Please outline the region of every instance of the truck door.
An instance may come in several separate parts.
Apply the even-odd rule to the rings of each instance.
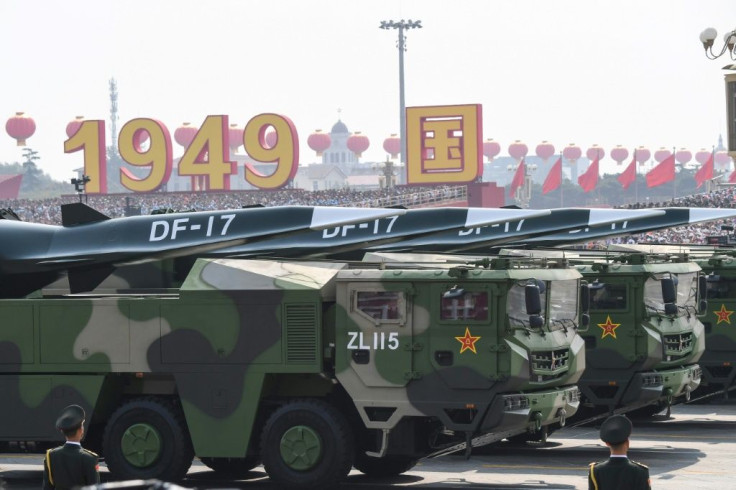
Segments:
[[[430,307],[429,352],[431,367],[449,388],[487,389],[493,384],[492,378],[497,372],[497,353],[493,351],[497,343],[497,331],[494,322],[494,303],[497,299],[487,285],[469,283],[467,284],[434,284],[431,289]]]
[[[347,323],[338,326],[337,349],[346,349],[347,355],[346,361],[366,386],[375,387],[404,387],[412,378],[412,289],[410,284],[387,284],[362,282],[348,284]]]

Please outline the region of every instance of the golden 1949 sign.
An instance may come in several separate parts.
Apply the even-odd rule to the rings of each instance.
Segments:
[[[482,120],[481,105],[411,107],[406,109],[407,131],[407,185],[424,185],[471,182],[482,174]],[[246,165],[244,172],[245,180],[254,187],[261,189],[276,189],[285,186],[296,174],[299,162],[299,147],[297,131],[289,118],[276,114],[260,114],[250,119],[243,132],[243,143],[246,153],[255,161],[275,164],[273,172],[266,176]],[[146,177],[138,177],[125,167],[120,169],[120,183],[133,192],[149,192],[157,190],[167,183],[173,170],[173,156],[171,136],[166,126],[159,121],[148,118],[137,118],[126,122],[118,135],[118,149],[121,157],[128,165],[147,169]],[[229,157],[229,123],[227,115],[209,115],[204,121],[179,161],[177,170],[179,175],[202,178],[206,181],[205,188],[212,190],[229,190],[231,177],[238,175],[236,165]],[[84,156],[84,173],[91,178],[85,190],[93,194],[107,193],[107,165],[104,120],[89,120],[81,123],[80,127],[64,144],[65,153],[82,151]],[[276,134],[276,143],[272,146],[265,144],[265,134],[270,127]],[[150,143],[144,149],[139,143],[147,139]]]

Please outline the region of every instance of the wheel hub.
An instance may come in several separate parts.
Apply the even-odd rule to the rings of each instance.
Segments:
[[[149,424],[143,423],[139,423],[130,426],[124,433],[121,442],[121,447],[122,453],[127,462],[136,467],[142,468],[149,466],[155,462],[160,456],[162,449],[161,437],[156,428]]]
[[[283,435],[280,442],[280,453],[285,463],[291,468],[298,471],[304,471],[312,468],[320,461],[322,454],[322,444],[319,435],[311,428],[303,425],[299,425],[289,428]]]

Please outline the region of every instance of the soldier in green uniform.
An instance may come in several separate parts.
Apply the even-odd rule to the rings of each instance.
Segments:
[[[64,409],[56,422],[56,426],[64,435],[67,441],[64,445],[47,451],[44,461],[44,467],[43,490],[69,490],[77,486],[92,485],[100,483],[98,460],[98,455],[81,447],[81,441],[84,435],[84,427],[85,413],[82,407],[75,405],[70,405]]]
[[[610,449],[610,458],[606,461],[589,464],[588,485],[589,490],[651,490],[648,466],[630,460],[627,455],[629,447],[629,439],[632,429],[632,424],[628,418],[622,415],[614,415],[605,420],[600,429],[600,437]]]

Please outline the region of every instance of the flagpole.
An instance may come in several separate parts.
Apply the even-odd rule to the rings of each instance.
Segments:
[[[635,203],[639,204],[638,203],[638,162],[636,152],[636,148],[635,148],[633,153],[634,153],[635,184]]]
[[[673,158],[674,177],[673,182],[673,202],[676,198],[676,168],[675,151],[676,147],[673,146],[672,158]]]
[[[560,155],[560,164],[561,162],[560,171],[560,208],[564,207],[564,196],[563,192],[564,176],[562,170],[564,166],[563,156],[561,152]]]

